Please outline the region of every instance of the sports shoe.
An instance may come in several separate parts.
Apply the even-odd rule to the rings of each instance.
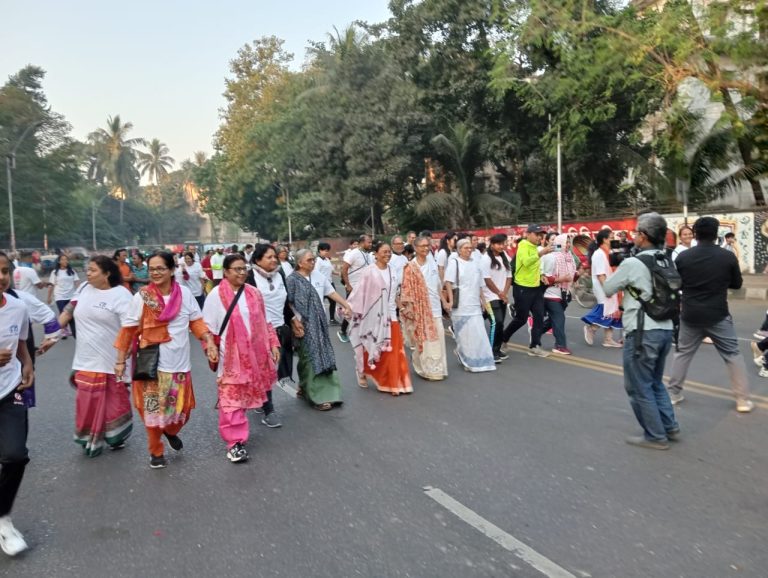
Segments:
[[[349,338],[347,334],[340,331],[337,331],[337,336],[340,342],[343,343],[349,343]]]
[[[8,556],[15,556],[28,548],[28,546],[24,539],[22,534],[15,528],[10,517],[6,515],[0,518],[0,547]]]
[[[666,432],[667,438],[668,436],[669,441],[678,441],[679,439],[680,434],[680,430],[678,427],[677,429],[669,430]]]
[[[502,361],[507,360],[509,359],[509,355],[507,355],[504,351],[500,351],[497,355]]]
[[[758,346],[758,342],[752,341],[751,340],[750,345],[753,355],[754,358],[761,357],[762,359],[763,353]]]
[[[682,402],[685,398],[684,397],[681,393],[675,393],[669,392],[670,402],[671,400],[672,405],[677,405]]]
[[[452,325],[450,325],[446,328],[445,333],[455,340],[455,336]]]
[[[584,330],[584,338],[586,343],[591,346],[594,344],[594,337],[596,330],[590,325],[585,325]]]
[[[163,456],[157,456],[151,455],[150,464],[150,469],[159,469],[167,467],[167,459]]]
[[[500,347],[500,353],[503,355],[509,352],[510,348],[511,349],[506,342],[503,342]]]
[[[622,348],[623,344],[613,340],[614,339],[608,339],[603,341],[602,346],[608,348]]]
[[[757,330],[753,335],[756,339],[761,340],[762,340],[768,337],[768,331],[762,330]]]
[[[630,445],[632,445],[649,449],[662,450],[668,450],[669,446],[668,442],[664,441],[660,441],[648,440],[643,436],[632,436],[625,438],[625,442]]]
[[[754,358],[753,361],[756,366],[762,369],[764,366],[764,359],[762,355]]]
[[[761,367],[760,371],[758,373],[759,376],[764,378],[768,378],[768,369],[764,368],[766,367]]]
[[[501,356],[497,354],[494,354],[494,363],[497,364],[501,364],[502,362]]]
[[[750,413],[754,408],[754,404],[751,400],[747,399],[748,400],[738,400],[737,402],[736,411],[740,413]]]
[[[527,354],[531,356],[546,358],[550,355],[550,353],[543,350],[540,346],[535,346],[537,347],[529,348]]]
[[[561,347],[557,346],[559,347],[554,347],[552,350],[553,353],[557,353],[563,355],[572,355],[572,353],[568,348],[564,347]]]
[[[170,446],[176,451],[180,451],[183,447],[183,443],[180,437],[173,435],[166,434],[164,434],[168,441]]]
[[[713,341],[710,337],[705,337],[704,339],[703,337],[702,343],[707,344],[711,344],[715,343]]]
[[[228,451],[226,455],[230,462],[235,463],[247,461],[248,457],[249,457],[247,452],[241,443],[237,442]]]
[[[120,442],[120,443],[112,445],[109,446],[109,450],[116,451],[124,449],[126,447],[126,443],[124,442]]]
[[[270,413],[265,415],[264,416],[261,421],[262,424],[270,428],[278,428],[282,426],[282,424],[277,414],[274,411]]]

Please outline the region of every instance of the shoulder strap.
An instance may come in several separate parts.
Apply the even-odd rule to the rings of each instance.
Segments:
[[[238,290],[234,298],[227,311],[221,327],[219,331],[219,335],[223,334],[225,330],[233,310],[245,288],[245,285],[242,285]]]

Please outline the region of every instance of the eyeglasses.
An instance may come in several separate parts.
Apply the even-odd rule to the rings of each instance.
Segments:
[[[150,274],[161,274],[167,271],[169,271],[169,268],[165,267],[151,267],[147,269]]]
[[[245,267],[231,267],[227,270],[233,271],[238,274],[242,274],[247,272],[247,268]]]
[[[315,262],[317,260],[313,257],[310,257],[305,259],[307,261]]]

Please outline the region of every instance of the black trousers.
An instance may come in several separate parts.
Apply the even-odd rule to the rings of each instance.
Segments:
[[[342,334],[346,334],[349,325],[349,321],[345,318],[342,322],[341,326],[341,330],[340,328]],[[354,288],[349,292],[347,293],[346,298],[348,300],[354,290]]]
[[[503,341],[504,326],[507,310],[506,304],[497,298],[497,300],[489,301],[495,318],[496,327],[492,345],[493,355],[499,355],[501,351],[500,349]]]
[[[14,391],[0,401],[0,517],[8,515],[12,508],[23,477],[26,465],[29,461],[26,444],[28,432],[28,414],[27,409],[19,392]]]
[[[510,324],[504,329],[503,336],[503,342],[506,343],[517,330],[526,324],[529,314],[533,317],[533,326],[531,332],[530,348],[541,345],[541,336],[543,332],[544,305],[544,290],[540,287],[526,287],[515,284],[513,287],[513,293],[515,309],[515,315]]]
[[[329,321],[333,323],[335,319],[336,303],[329,297],[324,298],[328,301]],[[335,292],[335,284],[331,283]]]

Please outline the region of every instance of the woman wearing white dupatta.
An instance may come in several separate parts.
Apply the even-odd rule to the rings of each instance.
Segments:
[[[445,281],[449,303],[453,306],[453,288],[459,287],[459,303],[457,308],[452,310],[451,315],[457,348],[456,353],[465,370],[472,372],[494,371],[496,368],[490,342],[487,335],[482,315],[486,303],[482,290],[485,284],[478,262],[471,260],[472,247],[469,239],[463,239],[458,242],[458,257],[451,258],[446,266]]]

